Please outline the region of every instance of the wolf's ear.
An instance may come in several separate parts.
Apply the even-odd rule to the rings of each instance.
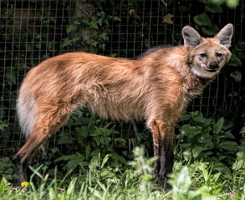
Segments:
[[[229,48],[231,45],[231,41],[233,34],[233,26],[232,24],[228,24],[220,30],[218,34],[215,35],[215,39],[216,38],[219,40],[220,44],[221,44],[227,48]]]
[[[193,48],[201,43],[202,38],[201,37],[199,33],[193,28],[189,26],[185,26],[182,30],[182,34],[184,41],[184,46],[187,48]]]

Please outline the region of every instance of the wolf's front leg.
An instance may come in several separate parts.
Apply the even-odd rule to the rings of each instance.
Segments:
[[[161,120],[152,120],[149,127],[152,133],[153,138],[154,152],[154,156],[158,158],[155,162],[154,167],[154,177],[157,178],[159,183],[166,189],[170,189],[170,185],[167,182],[167,175],[171,173],[172,172],[173,162],[173,149],[174,129],[174,125],[172,125],[168,124]]]

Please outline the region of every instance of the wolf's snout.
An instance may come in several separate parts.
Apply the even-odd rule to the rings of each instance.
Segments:
[[[208,70],[213,71],[215,71],[219,69],[219,66],[217,62],[213,61],[211,62],[210,63],[208,67]]]

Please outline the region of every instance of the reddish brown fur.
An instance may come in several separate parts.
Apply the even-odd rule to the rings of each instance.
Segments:
[[[21,86],[18,101],[18,110],[21,126],[28,140],[15,156],[18,177],[20,182],[26,181],[25,166],[31,163],[31,157],[34,157],[38,148],[65,123],[71,113],[78,108],[86,107],[92,112],[105,119],[126,120],[137,119],[146,120],[147,127],[152,131],[154,146],[154,155],[160,158],[155,162],[154,174],[162,184],[167,173],[171,172],[173,161],[173,148],[174,128],[177,121],[186,108],[191,98],[200,94],[207,85],[213,80],[225,63],[229,60],[231,55],[228,49],[220,43],[224,36],[231,35],[232,25],[227,26],[214,38],[206,39],[201,37],[195,30],[190,27],[183,28],[183,36],[185,40],[185,46],[159,49],[136,60],[123,59],[106,57],[82,52],[66,54],[54,57],[44,61],[28,73]],[[216,67],[216,63],[220,69],[216,71],[203,68]],[[209,55],[206,58],[198,55],[204,52]],[[217,56],[217,52],[222,52],[222,57]]]

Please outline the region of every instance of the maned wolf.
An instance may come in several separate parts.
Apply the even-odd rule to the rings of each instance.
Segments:
[[[184,45],[168,48],[161,48],[150,51],[139,58],[134,60],[107,57],[81,52],[64,54],[46,60],[29,71],[20,88],[17,104],[17,109],[21,128],[26,137],[27,141],[14,157],[18,179],[20,183],[27,181],[26,169],[32,162],[40,146],[63,126],[72,112],[77,109],[86,107],[92,112],[105,119],[122,120],[145,120],[147,126],[152,133],[154,146],[154,155],[158,158],[154,165],[154,175],[162,185],[165,181],[166,175],[171,172],[173,164],[173,143],[175,126],[182,113],[186,110],[188,104],[193,97],[200,95],[203,90],[219,73],[221,69],[231,58],[231,53],[228,49],[231,45],[231,41],[233,33],[233,24],[228,24],[213,38],[202,38],[196,30],[189,26],[185,26],[182,31]]]

